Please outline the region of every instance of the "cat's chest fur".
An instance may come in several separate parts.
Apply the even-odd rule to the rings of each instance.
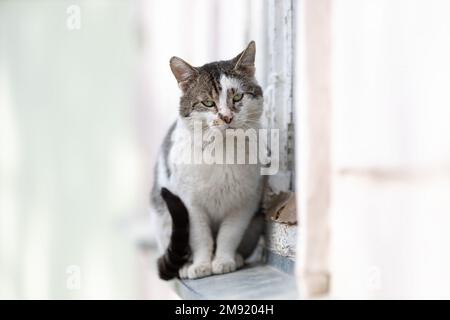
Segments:
[[[230,212],[245,206],[253,205],[256,210],[259,205],[262,183],[259,165],[219,164],[193,164],[181,163],[176,160],[183,159],[191,150],[191,146],[187,140],[179,136],[174,139],[169,156],[169,163],[171,170],[170,185],[177,190],[178,194],[183,195],[183,200],[193,205],[198,206],[207,211],[208,215],[214,220],[219,221]]]

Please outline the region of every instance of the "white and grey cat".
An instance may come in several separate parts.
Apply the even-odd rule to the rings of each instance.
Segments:
[[[170,66],[182,92],[179,109],[179,116],[166,135],[155,169],[155,178],[151,196],[151,202],[156,225],[158,245],[163,254],[158,262],[160,278],[169,279],[177,276],[192,279],[235,271],[242,266],[245,260],[255,249],[263,228],[263,219],[260,213],[263,185],[259,164],[201,164],[181,162],[178,160],[192,156],[194,122],[200,122],[203,135],[210,136],[218,131],[223,132],[227,129],[258,129],[263,108],[263,93],[255,78],[255,44],[252,40],[242,53],[230,60],[214,62],[198,67],[193,67],[181,59],[174,56],[170,61]],[[209,143],[219,143],[216,139]],[[205,148],[204,144],[199,148]]]

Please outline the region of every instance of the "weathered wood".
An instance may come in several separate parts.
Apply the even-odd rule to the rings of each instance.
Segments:
[[[303,52],[301,67],[305,68],[305,72],[301,72],[302,78],[298,77],[298,83],[304,83],[303,87],[298,87],[298,92],[304,95],[299,106],[296,121],[300,129],[297,133],[297,143],[302,160],[298,170],[298,201],[300,214],[299,223],[299,236],[298,245],[300,254],[297,260],[298,283],[301,288],[301,293],[307,297],[328,293],[329,283],[328,257],[329,251],[329,218],[331,178],[331,66],[330,40],[331,36],[331,0],[308,0],[303,2],[302,13],[301,36]]]
[[[293,124],[293,71],[294,67],[293,60],[294,53],[293,42],[293,4],[292,0],[269,0],[267,3],[267,69],[265,95],[265,114],[268,127],[274,129],[280,129],[280,150],[279,155],[280,167],[279,174],[269,177],[269,183],[274,191],[287,191],[293,189],[293,179],[294,153],[293,144],[290,140],[294,129]]]

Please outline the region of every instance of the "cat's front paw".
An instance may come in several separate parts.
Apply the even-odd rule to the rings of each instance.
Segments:
[[[208,276],[212,274],[211,262],[206,262],[204,263],[190,263],[186,264],[179,270],[179,274],[180,278],[185,279],[193,279],[202,278]]]
[[[188,270],[189,268],[192,264],[192,262],[187,262],[189,263],[185,263],[179,270],[179,277],[182,279],[188,279]]]
[[[239,268],[243,265],[243,261],[241,257],[236,257],[237,259],[222,257],[217,257],[213,260],[212,265],[212,270],[213,274],[222,274],[232,272]]]

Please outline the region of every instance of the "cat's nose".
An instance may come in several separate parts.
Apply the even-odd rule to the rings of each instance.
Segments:
[[[225,123],[230,124],[233,119],[233,116],[231,115],[224,115],[220,113],[219,114],[220,119],[224,121]]]

